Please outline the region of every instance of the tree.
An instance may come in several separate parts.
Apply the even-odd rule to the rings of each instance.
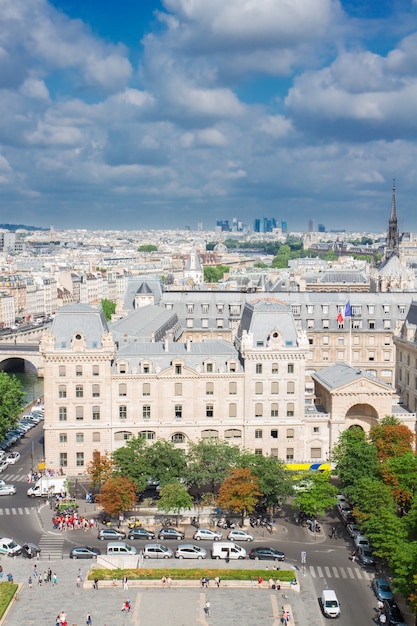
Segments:
[[[191,509],[193,505],[191,496],[183,485],[177,481],[175,482],[169,483],[163,486],[160,491],[160,498],[157,504],[157,508],[167,513],[172,512],[179,514],[182,509]]]
[[[367,441],[364,431],[358,427],[354,427],[342,432],[338,442],[333,449],[332,454],[332,460],[336,462],[336,471],[342,488],[346,490],[349,496],[349,488],[354,486],[357,481],[366,476],[373,477],[378,477],[380,473],[380,467],[375,446]]]
[[[191,489],[193,487],[200,488],[204,487],[212,493],[216,493],[220,484],[224,481],[227,471],[235,465],[240,455],[240,451],[237,447],[230,445],[227,441],[216,439],[202,439],[195,443],[190,441],[187,457],[187,466],[185,472],[185,477],[187,484]]]
[[[164,440],[158,440],[152,445],[146,447],[144,451],[145,463],[150,478],[155,481],[159,481],[162,486],[173,481],[175,479],[183,479],[186,469],[186,461],[184,451],[176,447],[172,442]]]
[[[113,302],[107,299],[101,299],[101,304],[106,321],[110,321],[116,309],[116,304]]]
[[[417,494],[417,456],[411,449],[403,455],[387,458],[382,465],[381,472],[383,482],[391,487],[392,494],[401,509],[408,510],[414,495]]]
[[[271,507],[275,505],[281,500],[285,500],[288,496],[292,494],[292,485],[293,481],[290,473],[286,468],[284,462],[276,457],[266,456],[244,452],[239,461],[239,467],[249,467],[252,474],[258,478],[259,484],[259,489],[264,497],[266,506]]]
[[[150,477],[148,462],[146,456],[147,442],[143,436],[133,437],[127,441],[126,445],[116,450],[111,454],[115,465],[115,471],[120,475],[128,477],[136,483],[138,491],[144,490],[148,484],[148,480]]]
[[[215,283],[222,279],[225,273],[229,272],[230,267],[222,265],[212,267],[214,266],[204,266],[203,270],[204,272],[204,281],[208,283]]]
[[[23,405],[25,395],[23,391],[20,383],[14,375],[9,376],[6,372],[0,372],[0,440],[2,440],[8,431],[16,425],[20,413]]]
[[[412,449],[412,444],[414,444],[415,436],[411,430],[406,426],[401,424],[399,420],[392,416],[386,416],[379,424],[372,427],[369,436],[371,441],[375,444],[380,460],[384,461],[388,457],[394,457],[401,456]]]
[[[243,524],[244,516],[253,512],[259,497],[261,495],[258,478],[252,474],[249,468],[237,468],[228,471],[225,481],[221,484],[218,495],[217,502],[220,507],[231,511],[242,515],[242,524]]]
[[[156,245],[152,244],[143,244],[138,248],[138,252],[143,252],[147,253],[152,252],[156,252],[158,249]]]
[[[303,512],[308,515],[315,517],[322,515],[328,510],[334,507],[336,503],[337,488],[330,482],[330,476],[329,472],[310,472],[308,475],[309,487],[302,491],[298,491],[294,497],[292,505],[294,508],[297,507]]]
[[[102,484],[112,477],[114,471],[115,465],[113,460],[107,451],[102,455],[98,450],[94,450],[92,460],[87,464],[86,473],[90,478],[95,488],[100,488]]]
[[[101,505],[104,510],[112,516],[131,510],[136,502],[136,483],[126,476],[116,476],[107,480],[102,487],[101,493],[96,496],[96,501]]]

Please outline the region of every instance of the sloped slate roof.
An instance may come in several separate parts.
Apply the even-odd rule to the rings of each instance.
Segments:
[[[345,363],[338,363],[313,374],[311,377],[324,387],[330,391],[358,381],[363,378],[385,387],[391,391],[393,391],[392,387],[379,379],[357,368],[352,367]]]
[[[102,309],[98,309],[86,304],[77,303],[67,305],[60,308],[52,324],[51,332],[55,337],[55,344],[57,348],[69,348],[73,337],[77,334],[81,334],[85,340],[88,349],[100,348],[103,334],[109,331]]]

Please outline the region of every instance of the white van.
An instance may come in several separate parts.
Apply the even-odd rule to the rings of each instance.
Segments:
[[[218,541],[213,543],[211,553],[211,557],[214,559],[245,559],[247,554],[245,549],[238,545],[234,543],[229,541],[225,542]]]
[[[323,590],[321,599],[322,607],[323,612],[326,617],[335,618],[339,617],[341,612],[340,605],[334,590]]]
[[[107,546],[106,555],[120,555],[124,556],[131,555],[136,555],[137,551],[135,547],[122,542],[116,541],[118,542],[109,542]]]

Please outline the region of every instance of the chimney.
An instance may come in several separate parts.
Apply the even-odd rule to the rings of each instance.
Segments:
[[[169,350],[169,340],[167,335],[165,335],[164,338],[164,348],[165,352],[168,352]]]
[[[188,336],[186,342],[186,350],[187,352],[191,352],[191,340],[190,336]]]

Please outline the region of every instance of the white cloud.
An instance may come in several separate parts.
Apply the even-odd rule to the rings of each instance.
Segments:
[[[185,133],[181,138],[181,146],[189,148],[199,146],[204,146],[208,147],[213,146],[223,146],[227,144],[227,140],[224,134],[216,128],[209,128],[198,131]]]
[[[43,80],[28,78],[30,79],[25,80],[20,89],[20,91],[25,97],[43,100],[49,100],[49,92]]]

